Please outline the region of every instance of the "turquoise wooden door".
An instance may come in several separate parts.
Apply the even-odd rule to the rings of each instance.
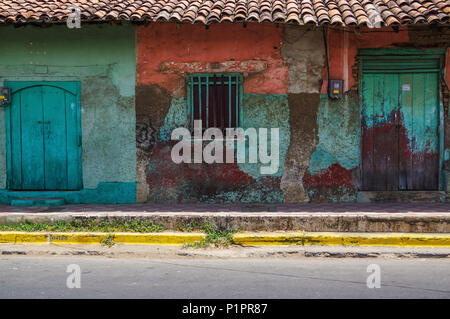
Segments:
[[[11,102],[6,111],[8,158],[7,168],[9,188],[15,190],[76,190],[82,188],[81,171],[81,138],[80,115],[80,82],[8,82],[4,84],[11,88],[12,94]]]
[[[362,90],[363,99],[362,120],[361,170],[362,176],[362,190],[388,191],[417,190],[439,190],[439,74],[435,72],[411,72],[405,71],[396,73],[392,72],[363,73]]]
[[[399,103],[400,114],[399,119],[402,125],[399,125],[400,147],[401,152],[399,159],[399,186],[401,190],[438,190],[439,186],[439,73],[401,73],[399,77],[400,94]]]

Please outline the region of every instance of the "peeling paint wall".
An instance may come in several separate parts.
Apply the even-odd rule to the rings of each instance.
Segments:
[[[224,25],[212,25],[207,29],[199,25],[181,25],[162,23],[141,27],[137,30],[138,52],[137,68],[138,84],[136,93],[138,133],[137,137],[138,157],[137,161],[138,191],[138,201],[169,202],[283,202],[283,192],[280,187],[286,153],[291,142],[288,96],[287,94],[288,70],[286,62],[281,56],[283,28],[268,24],[249,24],[245,29],[242,24]],[[243,108],[242,128],[279,128],[280,144],[280,168],[276,174],[268,176],[260,174],[261,163],[197,164],[174,164],[169,155],[174,142],[169,139],[174,128],[188,126],[188,118],[186,94],[186,73],[213,73],[228,72],[238,72],[243,74],[244,80]]]
[[[448,42],[446,33],[438,32],[425,28],[413,33],[409,28],[371,30],[366,28],[356,31],[330,27],[325,35],[322,29],[286,25],[278,27],[268,24],[248,24],[245,29],[241,24],[202,26],[155,23],[138,29],[137,91],[138,155],[137,173],[139,182],[138,201],[175,202],[282,202],[294,203],[313,201],[355,201],[359,190],[360,140],[359,70],[358,49],[365,48],[439,47]],[[171,147],[170,134],[175,127],[188,126],[186,91],[186,73],[240,72],[244,77],[244,127],[281,127],[280,157],[281,170],[273,176],[261,176],[258,172],[258,164],[174,164],[170,158]],[[326,66],[324,38],[327,40],[329,72],[331,78],[344,80],[344,96],[338,100],[330,100],[327,95],[328,72]]]
[[[135,112],[135,67],[136,59],[134,45],[134,27],[127,25],[114,27],[107,25],[85,25],[80,29],[69,29],[64,25],[45,28],[29,26],[17,28],[7,26],[0,28],[1,40],[9,45],[3,47],[0,53],[0,81],[70,81],[81,81],[82,164],[83,190],[71,194],[68,202],[135,202],[136,173]],[[6,188],[5,145],[5,121],[3,109],[1,109],[0,120],[0,188]]]
[[[449,30],[439,26],[373,30],[365,28],[353,30],[331,26],[326,30],[301,26],[248,23],[245,28],[243,24],[214,24],[209,26],[168,23],[152,23],[146,26],[85,25],[80,30],[71,30],[63,26],[39,28],[29,26],[20,28],[0,27],[3,41],[9,44],[0,53],[0,80],[80,80],[82,88],[83,190],[71,202],[118,201],[137,202],[265,202],[354,201],[359,188],[360,142],[359,67],[358,50],[364,48],[447,48],[446,67],[447,71],[440,83],[444,130],[442,142],[444,153],[444,169],[450,170],[450,141],[448,112],[450,75]],[[261,163],[207,164],[174,164],[169,156],[174,142],[169,139],[174,128],[189,126],[186,91],[187,73],[223,73],[240,72],[244,77],[242,102],[243,128],[267,128],[276,127],[280,129],[280,169],[270,176],[260,174]],[[344,80],[344,96],[338,100],[330,100],[327,95],[328,71],[331,78]],[[0,107],[0,158],[6,157],[4,112]],[[6,188],[6,161],[0,161],[0,189]],[[327,40],[329,71],[326,66],[324,38]],[[5,195],[0,190],[0,201]]]
[[[287,92],[295,94],[306,93],[319,93],[322,81],[322,74],[325,63],[323,33],[321,29],[311,30],[307,28],[291,25],[284,26],[283,43],[281,50],[282,57],[288,63],[288,87]]]
[[[333,164],[338,164],[348,170],[355,168],[359,165],[359,140],[360,128],[359,103],[357,94],[352,92],[337,100],[332,100],[323,95],[319,106],[317,118],[318,128],[318,142],[315,147],[315,151],[311,156],[310,164],[308,169],[311,174],[314,174],[329,167]]]
[[[288,95],[290,114],[291,143],[288,148],[284,173],[282,177],[280,186],[283,190],[285,202],[293,203],[309,201],[309,197],[302,180],[304,174],[309,165],[311,155],[318,140],[318,133],[317,116],[320,98],[320,91],[322,80],[321,75],[325,65],[323,36],[321,30],[312,31],[306,28],[286,25],[284,29],[283,43],[281,51],[283,59],[287,62],[289,68]]]
[[[327,95],[323,95],[320,101],[317,117],[318,133],[318,142],[315,146],[315,149],[311,156],[309,166],[303,177],[303,183],[309,195],[310,201],[351,201],[356,200],[357,176],[353,177],[357,170],[359,164],[360,152],[360,124],[358,96],[355,92],[351,92],[338,100],[330,100]]]
[[[345,30],[338,28],[329,28],[327,32],[328,58],[330,78],[344,80],[344,95],[340,100],[334,101],[327,98],[327,73],[325,68],[323,74],[322,95],[317,117],[318,141],[310,158],[309,166],[302,179],[311,201],[356,201],[356,193],[360,187],[359,165],[360,157],[360,125],[359,84],[360,78],[359,69],[358,50],[364,48],[431,48],[448,46],[449,41],[448,30],[433,30],[429,28],[416,28],[412,30],[401,26],[398,31],[388,28],[372,30],[364,28],[357,33],[350,30]],[[447,112],[445,112],[445,122],[447,122]]]
[[[143,202],[147,201],[149,190],[149,185],[147,182],[147,166],[149,165],[150,157],[154,149],[156,142],[160,140],[160,130],[165,123],[165,117],[169,109],[175,109],[171,106],[172,98],[168,91],[155,84],[141,85],[136,87],[136,146],[137,150],[136,167],[136,177],[137,183],[136,198],[137,202]],[[184,111],[184,103],[182,109]]]
[[[249,163],[202,164],[175,164],[171,158],[171,150],[175,142],[170,140],[171,131],[178,127],[186,127],[188,123],[188,115],[186,111],[186,102],[183,97],[178,99],[173,98],[169,109],[159,129],[153,149],[138,164],[144,173],[148,193],[144,192],[146,200],[153,202],[176,202],[180,203],[205,202],[283,202],[283,195],[279,187],[283,164],[281,161],[279,173],[269,176],[260,175],[260,163],[253,164]],[[254,127],[280,127],[280,158],[284,158],[289,140],[288,118],[289,112],[286,96],[280,95],[244,94],[243,128]]]
[[[137,27],[137,76],[139,85],[155,84],[167,90],[177,98],[185,94],[184,86],[185,82],[184,73],[193,71],[204,72],[204,63],[219,63],[216,69],[211,69],[212,72],[242,72],[245,78],[244,89],[245,93],[268,94],[286,94],[287,84],[287,66],[281,58],[280,50],[283,28],[268,23],[256,24],[248,24],[245,29],[242,24],[213,24],[207,29],[201,25],[197,25],[166,23],[152,23],[147,26]],[[268,66],[263,72],[257,72],[251,63],[244,63],[255,60],[262,61]],[[241,68],[236,69],[236,64],[231,65],[224,62],[241,62]],[[167,70],[168,62],[173,66],[173,71]],[[227,64],[231,69],[226,68]]]
[[[351,30],[339,28],[331,28],[327,29],[328,48],[328,56],[330,76],[331,79],[344,79],[344,92],[352,89],[357,89],[359,84],[355,73],[358,66],[356,63],[357,59],[358,50],[364,48],[380,48],[400,46],[410,46],[408,30],[406,27],[401,27],[396,33],[390,28],[381,28],[377,29],[363,28],[357,33]],[[322,89],[322,93],[327,94],[327,83],[326,72],[324,72],[324,79]]]

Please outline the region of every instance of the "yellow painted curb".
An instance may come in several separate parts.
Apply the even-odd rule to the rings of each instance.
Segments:
[[[238,233],[233,235],[233,239],[236,244],[249,246],[272,245],[328,245],[361,246],[438,247],[450,247],[450,234],[427,234],[405,233],[350,233],[314,232],[282,232],[278,233]],[[114,243],[133,244],[181,245],[187,243],[192,243],[206,239],[204,233],[182,233],[172,232],[150,233],[78,233],[24,232],[0,232],[0,243],[17,244],[41,244],[46,243],[69,244],[102,244],[109,236]]]
[[[102,244],[109,236],[113,241],[114,243],[131,244],[147,244],[170,245],[179,245],[187,243],[193,243],[204,239],[206,235],[199,233],[173,233],[169,232],[153,233],[114,233],[110,234],[106,233],[64,233],[60,232],[56,233],[44,232],[0,232],[0,243],[17,244],[41,244],[46,243],[69,244]]]
[[[450,234],[435,234],[397,233],[350,233],[314,232],[287,232],[285,233],[239,233],[234,235],[233,239],[236,244],[251,246],[268,245],[332,245],[355,246],[395,246],[404,247],[408,246],[413,247],[450,247]]]

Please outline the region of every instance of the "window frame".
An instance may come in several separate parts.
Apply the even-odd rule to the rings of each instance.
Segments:
[[[191,130],[193,129],[194,117],[194,93],[193,95],[194,86],[197,85],[202,78],[206,78],[205,86],[206,86],[207,105],[208,107],[205,109],[209,110],[208,102],[209,100],[208,96],[209,92],[209,78],[216,77],[221,77],[223,76],[228,77],[228,83],[230,83],[230,80],[232,85],[228,85],[229,89],[229,97],[231,96],[231,88],[233,84],[236,84],[237,93],[236,96],[237,107],[239,112],[236,112],[236,121],[237,125],[233,128],[242,127],[243,119],[243,74],[235,72],[220,72],[218,73],[187,73],[186,77],[187,95],[187,111],[189,126]],[[229,98],[229,107],[227,113],[230,117],[231,105],[231,99]],[[203,130],[207,129],[209,125],[208,121],[205,126],[202,122]],[[236,78],[237,82],[232,80],[231,81],[232,76]],[[198,86],[200,91],[203,84]],[[200,107],[201,109],[201,102]]]

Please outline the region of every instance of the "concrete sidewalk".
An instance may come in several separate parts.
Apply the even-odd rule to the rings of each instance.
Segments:
[[[0,224],[9,224],[27,221],[53,223],[59,220],[70,221],[92,219],[145,219],[162,226],[168,230],[176,230],[181,228],[185,225],[203,225],[206,219],[213,225],[223,228],[231,228],[246,231],[294,231],[317,232],[379,232],[426,233],[450,233],[450,203],[435,203],[431,204],[421,203],[408,204],[404,203],[336,204],[332,203],[318,204],[307,204],[276,204],[272,205],[254,204],[226,205],[211,204],[195,205],[190,204],[176,205],[137,204],[131,205],[76,205],[20,207],[0,205]]]
[[[0,255],[4,257],[13,256],[33,256],[46,257],[65,256],[101,256],[113,258],[230,258],[299,258],[316,257],[339,258],[425,258],[450,259],[450,247],[411,247],[361,246],[307,246],[289,245],[267,246],[240,246],[234,245],[227,248],[192,248],[173,245],[135,245],[118,243],[110,247],[102,245],[62,244],[0,244]]]
[[[146,212],[157,213],[235,213],[262,212],[285,213],[406,213],[410,212],[417,213],[450,213],[450,203],[310,203],[288,204],[264,204],[241,203],[237,204],[129,204],[116,204],[112,205],[100,204],[87,204],[52,206],[20,206],[0,205],[0,213],[11,213],[15,212],[19,213],[56,212],[80,212],[84,213],[93,212],[131,212],[142,213]]]

